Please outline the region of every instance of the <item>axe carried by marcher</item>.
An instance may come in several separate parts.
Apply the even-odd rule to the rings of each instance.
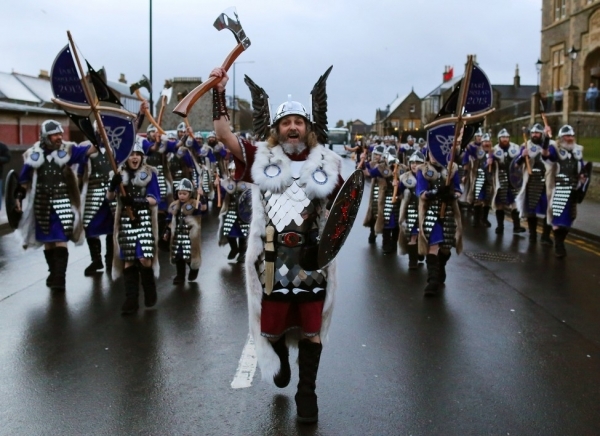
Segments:
[[[523,135],[524,145],[524,149],[525,153],[527,153],[528,153],[527,146],[528,141],[526,129],[524,126],[522,130]],[[525,161],[528,174],[528,175],[532,175],[532,171],[529,156],[528,154],[525,155]]]
[[[135,94],[139,100],[143,101],[147,101],[142,95],[140,91],[141,88],[146,88],[150,94],[152,92],[151,85],[149,80],[144,74],[141,79],[137,82],[130,85],[130,90],[131,94]],[[159,134],[162,135],[166,132],[161,128],[159,123],[158,123],[147,109],[145,109],[144,112],[150,123],[156,127]]]
[[[172,96],[173,89],[172,88],[172,83],[166,79],[164,87],[161,93],[161,107],[158,115],[157,122],[160,126],[162,124],[163,114],[164,116],[164,111],[170,100]]]
[[[224,11],[216,20],[213,25],[217,30],[228,29],[233,33],[238,43],[236,47],[232,50],[223,63],[222,68],[227,71],[243,51],[245,51],[250,45],[250,40],[246,35],[239,21],[237,14],[233,8],[231,12],[235,18],[233,18],[227,13],[231,10]],[[199,98],[215,86],[221,79],[217,77],[212,77],[194,89],[184,97],[174,109],[173,112],[183,117],[187,117],[192,107]]]

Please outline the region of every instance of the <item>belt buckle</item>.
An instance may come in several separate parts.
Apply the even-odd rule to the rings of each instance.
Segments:
[[[285,232],[287,233],[282,233],[278,235],[279,242],[288,247],[293,248],[304,243],[304,236],[295,232]]]

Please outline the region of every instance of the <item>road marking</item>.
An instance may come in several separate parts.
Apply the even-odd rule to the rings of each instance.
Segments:
[[[241,355],[234,378],[231,384],[231,388],[236,389],[246,388],[251,387],[257,365],[257,360],[255,346],[254,342],[250,334],[249,335]]]

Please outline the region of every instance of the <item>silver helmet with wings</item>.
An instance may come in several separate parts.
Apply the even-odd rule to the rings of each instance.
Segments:
[[[278,121],[284,117],[290,115],[298,115],[303,117],[312,125],[312,129],[316,134],[319,143],[323,144],[327,143],[328,136],[327,121],[327,104],[326,81],[333,67],[331,65],[324,74],[318,80],[311,91],[312,113],[310,116],[302,104],[290,99],[279,106],[275,115],[272,120],[269,107],[269,97],[265,90],[259,86],[246,75],[244,79],[250,90],[252,98],[253,116],[253,126],[254,134],[257,140],[262,141],[269,137],[271,127],[275,127]]]

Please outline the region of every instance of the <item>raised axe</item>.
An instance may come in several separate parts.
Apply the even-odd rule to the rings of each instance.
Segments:
[[[141,88],[145,88],[151,93],[152,91],[150,81],[144,74],[141,79],[137,82],[133,83],[130,87],[131,94],[135,94],[139,100],[143,101],[147,101],[142,95],[140,91]],[[144,112],[150,123],[156,127],[159,134],[162,135],[166,133],[160,126],[160,125],[154,118],[146,108]]]
[[[543,103],[541,99],[539,101],[539,106],[540,114],[544,124],[544,127],[548,127],[549,126],[545,111],[545,108]],[[549,135],[550,137],[552,136],[550,135]]]
[[[157,122],[160,126],[162,124],[162,120],[164,113],[165,108],[169,103],[172,96],[173,89],[171,81],[165,79],[165,84],[163,89],[161,92],[161,105],[157,120]]]
[[[229,54],[223,63],[221,67],[227,71],[243,51],[245,51],[250,45],[250,40],[246,35],[239,21],[238,16],[234,9],[228,9],[219,15],[213,25],[217,30],[228,29],[233,33],[238,43],[234,49]],[[217,77],[213,77],[195,88],[182,99],[174,109],[173,112],[183,117],[187,117],[192,107],[199,98],[215,86],[221,79]],[[227,12],[231,12],[235,18],[230,17]]]
[[[525,152],[527,152],[528,139],[527,134],[527,129],[523,126],[522,131],[524,144],[524,148]],[[527,155],[526,153],[525,157],[526,168],[529,176],[530,174],[531,176],[532,172],[531,165],[529,157],[528,153]]]

